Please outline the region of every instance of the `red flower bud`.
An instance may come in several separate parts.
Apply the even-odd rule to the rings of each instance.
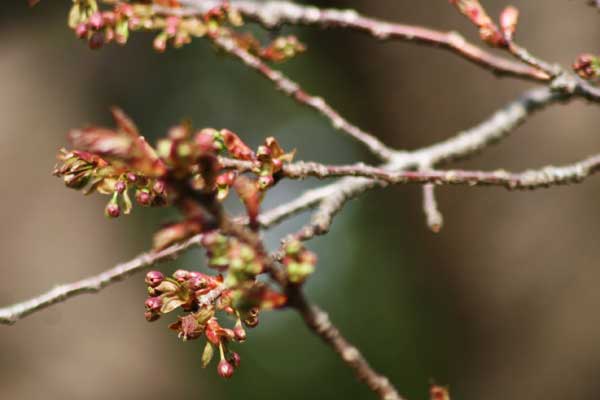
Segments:
[[[241,359],[238,353],[236,352],[231,352],[228,357],[228,361],[233,365],[235,369],[239,368],[241,360]]]
[[[120,208],[118,204],[111,202],[109,203],[108,203],[105,209],[105,215],[110,218],[116,218],[120,216]]]
[[[126,190],[127,186],[124,182],[120,181],[115,184],[115,191],[119,193],[123,193]]]
[[[164,279],[164,275],[159,271],[150,271],[146,274],[145,283],[150,287],[154,288],[160,284]]]
[[[87,35],[88,31],[88,27],[86,23],[81,23],[77,25],[75,29],[76,36],[81,39],[85,38]]]
[[[152,322],[157,320],[160,318],[160,314],[155,313],[148,311],[147,310],[144,314],[146,320],[150,322]]]
[[[152,197],[150,193],[148,191],[144,190],[137,190],[135,195],[136,201],[139,204],[143,206],[148,206],[150,205],[152,201]]]
[[[95,13],[91,15],[88,21],[89,26],[93,29],[96,30],[100,30],[104,25],[104,19],[101,13],[99,12],[95,12]]]
[[[235,370],[232,364],[231,364],[226,360],[222,359],[219,363],[217,367],[217,371],[220,376],[226,379],[227,379],[231,378]]]
[[[156,312],[160,310],[163,304],[162,299],[159,297],[151,297],[145,300],[145,306],[147,310],[152,312]]]
[[[236,340],[240,341],[241,342],[245,340],[247,336],[246,332],[243,328],[240,321],[240,323],[236,323],[236,324],[233,330]]]
[[[88,44],[91,49],[97,49],[101,48],[104,44],[105,43],[104,34],[103,32],[94,32],[90,38]]]

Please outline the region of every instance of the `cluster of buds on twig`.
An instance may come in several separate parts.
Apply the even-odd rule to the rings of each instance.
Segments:
[[[306,46],[298,40],[296,36],[292,35],[277,37],[265,46],[250,33],[239,33],[230,31],[229,34],[236,42],[239,47],[260,58],[266,61],[275,62],[283,62],[288,60],[305,51],[306,51]]]
[[[165,177],[167,170],[163,162],[156,154],[154,150],[139,134],[136,127],[122,111],[116,108],[112,110],[117,127],[116,131],[105,128],[91,127],[81,130],[74,130],[69,133],[69,139],[77,150],[71,151],[61,149],[58,158],[61,163],[54,168],[54,175],[62,177],[68,187],[81,190],[86,194],[95,192],[112,196],[105,209],[107,217],[117,217],[122,214],[129,214],[133,205],[128,191],[134,190],[136,202],[142,206],[162,206],[167,204],[168,198]]]
[[[304,247],[300,241],[294,239],[285,244],[284,251],[286,252],[282,262],[286,269],[289,282],[295,284],[301,284],[314,272],[317,261],[316,255],[304,248]]]
[[[172,127],[165,138],[158,141],[155,149],[140,134],[136,126],[120,109],[114,108],[112,112],[117,128],[90,127],[71,131],[68,136],[75,150],[70,151],[63,149],[59,154],[59,162],[54,171],[55,175],[62,177],[68,187],[80,190],[87,194],[94,192],[111,196],[104,212],[109,218],[131,213],[133,201],[129,191],[134,191],[136,203],[143,206],[157,206],[176,205],[184,215],[184,221],[166,224],[154,235],[154,248],[158,250],[197,234],[217,228],[218,216],[211,214],[211,201],[224,201],[232,187],[245,206],[251,227],[256,228],[260,205],[265,191],[279,179],[278,175],[284,164],[292,160],[294,152],[285,153],[274,138],[268,137],[255,153],[237,134],[225,129],[219,130],[210,128],[194,131],[189,122]],[[229,157],[237,162],[250,163],[254,178],[242,175],[238,171],[224,168],[219,162],[219,156]]]
[[[594,79],[600,77],[600,57],[596,55],[586,53],[578,56],[576,60],[573,64],[573,69],[578,75],[584,79]]]
[[[515,7],[511,6],[506,7],[500,15],[499,22],[499,26],[493,21],[478,0],[450,0],[450,3],[456,6],[460,12],[468,18],[472,23],[478,27],[481,39],[488,44],[494,47],[507,47],[513,40],[518,20],[519,12]]]
[[[221,275],[213,276],[194,271],[178,270],[170,277],[166,277],[159,271],[148,271],[145,280],[149,296],[145,302],[145,318],[149,321],[156,321],[163,315],[180,308],[185,312],[169,328],[177,332],[181,340],[193,340],[205,336],[207,341],[202,356],[202,366],[206,367],[212,360],[215,348],[219,348],[220,360],[217,367],[218,374],[225,378],[231,377],[240,364],[240,355],[230,350],[230,343],[245,342],[247,335],[245,328],[252,328],[258,326],[258,314],[260,310],[281,307],[285,302],[284,296],[268,288],[265,284],[256,282],[254,278],[231,285]],[[225,328],[220,324],[217,314],[218,310],[233,317],[235,321],[233,328]],[[230,258],[231,269],[235,260]],[[216,243],[210,243],[213,248]]]

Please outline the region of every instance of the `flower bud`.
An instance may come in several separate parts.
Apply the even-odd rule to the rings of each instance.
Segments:
[[[242,326],[241,321],[238,320],[238,321],[234,327],[233,331],[235,336],[236,340],[242,342],[246,339],[247,335],[245,330],[244,330]]]
[[[507,6],[502,12],[500,16],[500,25],[503,33],[505,37],[508,41],[512,41],[517,25],[519,13],[518,9],[513,6]]]
[[[164,181],[158,180],[154,183],[152,190],[153,189],[154,192],[161,195],[165,193],[165,185]]]
[[[101,48],[104,44],[105,43],[104,34],[103,32],[94,32],[90,38],[88,44],[91,49],[97,49]]]
[[[157,320],[160,318],[160,314],[151,312],[150,311],[146,311],[144,314],[145,318],[148,322],[152,322]]]
[[[157,287],[164,279],[164,275],[159,271],[149,271],[146,275],[145,282],[147,285],[153,288]]]
[[[145,306],[148,311],[154,312],[158,312],[161,308],[163,303],[161,297],[151,297],[145,300]]]
[[[231,352],[227,358],[229,362],[233,365],[235,369],[239,368],[241,360],[241,359],[238,353],[236,352]]]
[[[120,216],[120,208],[118,204],[114,202],[110,201],[107,205],[105,209],[105,215],[110,218],[116,218]]]
[[[87,35],[88,31],[88,27],[86,23],[80,23],[76,26],[75,30],[76,36],[81,39],[85,38]]]
[[[592,79],[598,77],[600,74],[600,58],[592,54],[585,53],[578,56],[576,60],[573,64],[573,69],[578,75],[584,79]]]
[[[88,22],[89,26],[93,29],[96,30],[100,30],[104,25],[104,20],[102,15],[100,12],[96,12],[90,16]]]
[[[223,378],[227,379],[231,378],[234,372],[234,368],[232,364],[230,364],[227,360],[223,359],[219,363],[217,367],[217,371],[219,375]]]
[[[119,193],[123,193],[126,190],[127,186],[123,181],[118,181],[115,185],[115,191]]]
[[[142,206],[148,206],[150,205],[152,201],[152,197],[150,193],[146,190],[137,190],[135,195],[136,201],[136,202]]]
[[[190,275],[190,272],[186,270],[180,269],[176,271],[175,271],[173,275],[174,278],[179,282],[183,282],[189,279]]]
[[[162,33],[155,37],[155,38],[153,42],[153,46],[155,50],[162,53],[166,50],[167,42],[167,36],[163,33]]]

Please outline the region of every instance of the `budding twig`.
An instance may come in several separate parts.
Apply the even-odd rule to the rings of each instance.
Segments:
[[[546,105],[564,98],[564,95],[554,93],[549,88],[531,90],[481,124],[454,137],[443,142],[409,153],[397,153],[393,161],[380,167],[390,173],[396,173],[421,165],[436,165],[453,159],[466,157],[475,153],[506,136],[532,113]],[[18,304],[0,309],[0,323],[8,324],[28,315],[79,294],[96,292],[128,275],[175,256],[195,244],[199,243],[201,237],[198,235],[181,244],[171,246],[157,253],[146,253],[128,262],[117,266],[99,275],[58,287],[44,294]],[[372,179],[360,177],[347,177],[326,186],[308,191],[294,200],[259,215],[259,222],[263,228],[267,228],[303,210],[314,207],[321,207],[325,199],[341,192],[345,193],[342,203],[333,208],[325,207],[321,208],[321,219],[325,218],[329,210],[338,211],[347,200],[354,198],[372,188],[388,185],[380,178]],[[414,179],[426,179],[414,171],[417,175]],[[499,178],[496,176],[487,176],[487,180]],[[439,171],[435,174],[445,174],[446,172]]]
[[[321,9],[317,7],[304,5],[283,1],[271,1],[264,2],[240,0],[230,2],[242,15],[255,20],[267,27],[274,27],[285,24],[294,25],[307,25],[325,28],[338,28],[355,30],[366,33],[378,39],[387,40],[400,40],[443,48],[453,52],[470,61],[499,75],[508,75],[530,80],[541,81],[547,81],[550,77],[545,73],[535,68],[500,57],[469,42],[456,32],[443,32],[422,27],[382,21],[364,16],[353,10]],[[178,11],[169,11],[187,14],[203,13],[217,5],[220,1],[181,0],[182,8]]]

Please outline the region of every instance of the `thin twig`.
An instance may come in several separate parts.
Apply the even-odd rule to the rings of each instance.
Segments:
[[[122,280],[128,276],[147,268],[170,259],[176,258],[179,254],[192,247],[199,244],[201,240],[201,235],[197,235],[184,242],[173,245],[159,252],[154,252],[144,253],[129,261],[118,265],[98,275],[94,276],[78,281],[58,286],[43,294],[29,300],[0,309],[0,324],[12,324],[24,317],[75,296],[86,293],[95,293],[112,284]]]
[[[363,382],[383,400],[403,400],[395,388],[386,377],[380,374],[371,367],[360,351],[343,336],[339,330],[331,322],[327,313],[315,305],[310,305],[299,287],[294,286],[289,288],[288,293],[288,305],[298,311],[309,328],[338,353],[343,361],[354,370],[358,379]]]
[[[435,185],[430,183],[423,186],[423,210],[425,214],[426,218],[427,225],[433,233],[439,233],[443,226],[443,216],[439,210],[435,196]]]
[[[392,156],[394,151],[390,149],[378,139],[347,121],[322,98],[310,95],[301,88],[298,84],[287,77],[279,71],[273,69],[257,57],[256,57],[238,45],[232,38],[224,36],[219,36],[214,38],[214,42],[219,48],[241,60],[245,65],[258,72],[263,76],[275,84],[278,89],[298,102],[314,109],[329,119],[334,127],[343,131],[362,143],[373,153],[384,160],[389,160]]]

